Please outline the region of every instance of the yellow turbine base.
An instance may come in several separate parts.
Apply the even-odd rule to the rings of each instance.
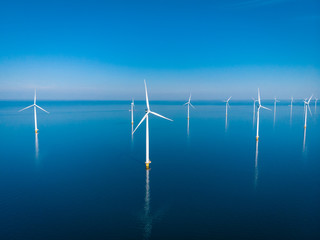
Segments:
[[[131,122],[132,125],[135,123]]]
[[[189,120],[189,117],[186,118]]]
[[[150,165],[151,161],[150,160],[148,164],[146,161],[145,165],[146,163],[146,169],[150,169],[149,163]]]
[[[34,131],[36,132],[34,133],[38,133],[38,129]]]
[[[306,128],[306,126],[303,127]]]
[[[257,142],[259,138],[259,137],[257,135],[256,140]]]

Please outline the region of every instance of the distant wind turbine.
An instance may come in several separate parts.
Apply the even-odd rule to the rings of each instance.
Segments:
[[[146,104],[147,106],[146,113],[143,118],[142,118],[140,122],[132,133],[133,135],[143,121],[146,120],[146,160],[145,165],[146,163],[146,169],[149,169],[149,165],[151,162],[149,158],[149,122],[148,120],[149,114],[153,114],[154,115],[165,119],[170,121],[174,121],[161,115],[157,113],[151,111],[150,108],[149,103],[147,90],[146,81],[144,80],[145,89],[146,99]]]
[[[49,112],[48,112],[36,104],[36,89],[35,91],[34,100],[34,104],[31,105],[27,107],[20,110],[19,112],[23,111],[29,108],[34,107],[34,113],[35,129],[35,133],[38,133],[37,123],[37,119],[36,108],[38,108],[45,112],[49,114]]]
[[[133,117],[134,105],[135,107],[134,103],[134,99],[132,99],[131,105],[131,109],[128,111],[131,111],[131,123],[133,126],[134,123],[134,119]]]
[[[226,101],[224,101],[226,104],[226,112],[225,127],[226,132],[227,130],[227,126],[228,122],[227,118],[228,112],[228,108],[230,108],[229,102],[231,98],[230,96]]]
[[[292,116],[293,102],[293,97],[291,97],[291,104],[289,105],[290,107],[290,124],[292,121]]]
[[[260,140],[259,139],[259,116],[260,108],[266,109],[271,111],[272,110],[261,105],[260,92],[259,87],[258,89],[258,103],[257,118],[257,128],[256,141]]]
[[[312,115],[309,105],[310,102],[312,98],[312,94],[308,101],[307,102],[307,97],[304,101],[304,105],[305,117],[305,121],[304,128],[308,127],[307,126],[307,112],[309,109],[310,115]]]
[[[225,102],[226,104],[226,117],[228,113],[228,106],[230,109],[229,102],[232,97],[231,95]]]
[[[191,103],[191,92],[189,98],[188,102],[187,102],[184,104],[182,105],[187,105],[188,112],[187,117],[188,121],[189,119],[189,109],[191,105],[194,109],[195,108]]]

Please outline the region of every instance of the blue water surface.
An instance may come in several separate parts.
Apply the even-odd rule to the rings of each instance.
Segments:
[[[231,102],[227,122],[224,102],[194,102],[196,109],[191,109],[188,130],[187,111],[182,102],[150,102],[152,110],[174,120],[170,122],[154,116],[149,117],[151,170],[145,170],[145,123],[131,136],[132,127],[130,121],[130,101],[39,101],[38,104],[50,112],[50,115],[38,110],[38,135],[34,131],[33,109],[17,112],[33,102],[0,101],[0,239],[46,240],[55,239],[320,239],[320,130],[319,119],[320,105],[317,112],[312,102],[306,131],[304,131],[304,112],[302,103],[294,104],[291,118],[289,102],[278,103],[275,120],[272,102],[264,102],[272,111],[260,110],[260,140],[256,145],[252,102]],[[136,127],[145,112],[145,101],[137,102],[134,117]]]

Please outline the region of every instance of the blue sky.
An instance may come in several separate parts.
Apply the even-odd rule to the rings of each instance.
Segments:
[[[256,88],[260,87],[264,98],[287,98],[292,97],[303,98],[311,94],[320,95],[320,2],[309,0],[275,0],[201,1],[30,1],[14,1],[0,2],[0,99],[32,99],[34,87],[38,89],[39,99],[129,99],[133,97],[143,100],[143,78],[147,80],[151,99],[185,99],[191,90],[195,99],[222,99],[230,95],[240,99],[250,98],[256,95]]]

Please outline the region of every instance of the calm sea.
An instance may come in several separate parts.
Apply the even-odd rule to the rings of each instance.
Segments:
[[[275,120],[273,111],[260,110],[260,138],[258,146],[255,140],[255,129],[252,102],[236,102],[231,100],[226,123],[224,102],[194,102],[196,109],[190,109],[190,120],[188,125],[186,107],[182,106],[183,102],[151,102],[151,110],[175,120],[171,122],[153,116],[149,117],[151,170],[145,170],[145,126],[144,122],[132,137],[130,119],[130,102],[94,101],[88,102],[78,101],[70,102],[38,101],[39,105],[51,113],[49,115],[38,109],[38,123],[39,133],[35,135],[34,130],[33,109],[17,112],[33,102],[0,101],[0,239],[46,240],[55,239],[320,239],[320,105],[317,112],[312,101],[306,132],[303,127],[304,121],[303,105],[299,103],[293,106],[292,116],[287,102],[278,103]],[[136,127],[145,112],[145,101],[137,102],[134,118]],[[266,106],[273,109],[272,102],[265,102]]]

